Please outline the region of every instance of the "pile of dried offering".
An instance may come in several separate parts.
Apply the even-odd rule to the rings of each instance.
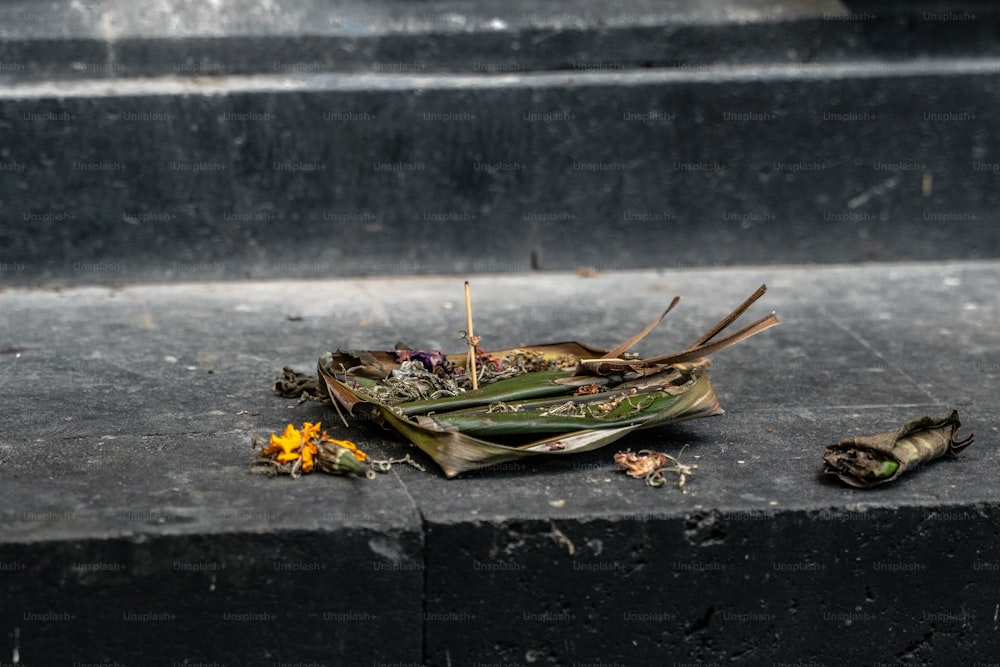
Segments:
[[[653,329],[679,302],[679,297],[650,325],[611,351],[573,342],[540,345],[486,352],[479,345],[480,338],[472,334],[471,307],[467,298],[468,331],[463,332],[469,347],[464,353],[447,354],[434,350],[414,350],[402,345],[391,351],[339,351],[322,355],[318,364],[320,386],[336,405],[396,430],[437,462],[448,478],[464,472],[530,456],[586,452],[607,445],[636,430],[723,413],[707,374],[708,356],[779,323],[774,312],[727,335],[720,335],[767,291],[764,285],[685,350],[644,359],[627,352]]]

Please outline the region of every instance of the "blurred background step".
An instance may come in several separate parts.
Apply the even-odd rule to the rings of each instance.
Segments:
[[[84,3],[65,0],[43,3],[20,0],[0,5],[0,61],[5,63],[0,75],[9,80],[119,78],[177,75],[221,76],[239,74],[325,72],[456,72],[473,73],[666,67],[696,68],[718,64],[831,62],[1000,55],[1000,10],[992,3],[926,1],[870,4],[837,0],[751,0],[737,4],[691,0],[620,0],[598,3],[582,0],[477,0],[341,2],[334,7],[321,0],[286,3],[235,0],[202,4],[171,0],[138,6],[125,0]]]
[[[996,10],[987,5],[891,4],[874,12],[846,2],[759,2],[735,9],[723,3],[557,3],[447,3],[346,5],[332,13],[317,2],[283,7],[231,2],[212,8],[160,2],[151,12],[113,1],[95,9],[11,2],[1,7],[0,75],[0,279],[5,284],[113,284],[147,281],[524,271],[983,258],[998,256],[996,118],[1000,89]]]

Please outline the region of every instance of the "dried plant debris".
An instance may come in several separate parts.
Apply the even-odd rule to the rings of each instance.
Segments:
[[[955,455],[974,441],[974,434],[958,442],[955,437],[961,425],[957,410],[953,410],[949,416],[937,418],[924,417],[907,422],[895,431],[866,436],[850,437],[825,447],[823,473],[835,476],[848,485],[861,488],[866,488],[894,481],[913,468],[947,455]]]
[[[728,335],[719,336],[765,292],[763,285],[756,292],[685,350],[642,360],[627,351],[649,333],[679,302],[677,297],[657,320],[613,350],[605,350],[574,342],[547,344],[495,351],[484,351],[477,336],[465,335],[470,347],[464,352],[449,355],[435,350],[414,350],[402,345],[391,351],[340,351],[324,354],[317,363],[321,386],[337,405],[396,430],[434,459],[449,478],[470,470],[534,455],[579,453],[602,447],[640,429],[723,413],[707,374],[708,356],[779,323],[774,312]]]
[[[665,484],[663,473],[676,473],[678,477],[678,488],[686,494],[686,478],[699,466],[682,464],[678,459],[667,454],[653,450],[645,449],[635,453],[628,450],[616,453],[614,457],[615,463],[631,477],[645,479],[646,485],[659,488]]]
[[[272,392],[286,398],[318,398],[326,396],[317,378],[306,374],[298,373],[285,366],[281,376],[275,382],[272,388]]]

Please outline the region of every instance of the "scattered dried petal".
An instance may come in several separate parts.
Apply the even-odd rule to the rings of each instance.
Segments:
[[[648,450],[643,450],[637,454],[630,451],[615,453],[614,458],[615,462],[630,476],[636,478],[645,478],[669,463],[669,457],[665,454]]]
[[[636,453],[627,451],[614,454],[614,461],[630,476],[636,478],[644,478],[647,485],[653,487],[662,487],[665,483],[664,472],[673,472],[678,474],[678,488],[685,493],[686,476],[691,474],[699,466],[682,464],[679,460],[669,455],[651,450],[642,450]]]

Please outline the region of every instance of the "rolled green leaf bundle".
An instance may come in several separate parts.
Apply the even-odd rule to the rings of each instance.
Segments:
[[[956,434],[961,425],[957,410],[953,410],[949,416],[938,418],[924,417],[907,422],[895,431],[866,436],[851,437],[827,446],[824,453],[824,473],[835,476],[845,483],[858,488],[866,488],[894,481],[909,470],[949,454],[955,455],[974,441],[974,434],[961,441],[955,441]]]

